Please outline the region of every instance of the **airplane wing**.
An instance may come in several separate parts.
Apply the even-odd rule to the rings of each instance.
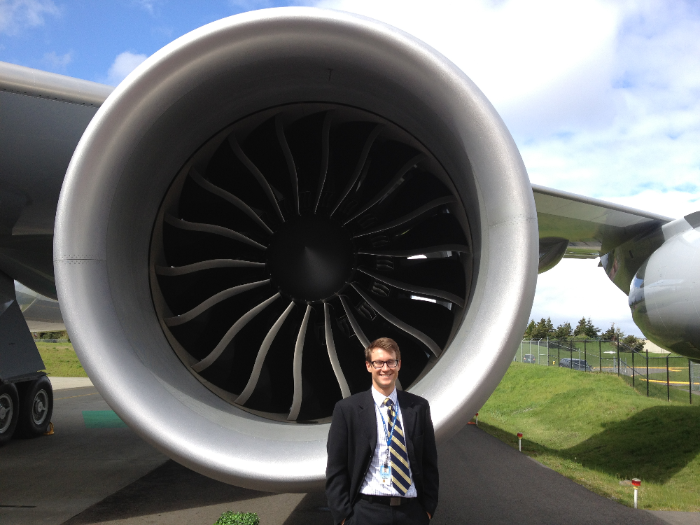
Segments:
[[[563,258],[591,259],[600,257],[629,240],[652,231],[667,223],[672,222],[671,218],[636,209],[537,185],[532,185],[537,211],[540,242],[540,256],[539,273],[549,270]]]
[[[66,170],[76,146],[85,129],[99,107],[113,89],[112,87],[6,63],[0,63],[0,270],[39,293],[55,299],[52,252],[54,221],[58,199]]]

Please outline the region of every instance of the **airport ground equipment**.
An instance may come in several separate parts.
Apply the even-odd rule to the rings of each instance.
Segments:
[[[45,367],[16,299],[14,281],[5,274],[0,273],[0,445],[7,443],[13,436],[34,437],[45,433],[51,421],[53,406],[53,394],[50,382],[43,371]]]

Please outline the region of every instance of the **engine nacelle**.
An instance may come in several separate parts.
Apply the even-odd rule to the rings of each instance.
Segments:
[[[403,352],[402,387],[429,399],[438,440],[458,431],[485,402],[509,366],[526,324],[534,296],[538,261],[537,219],[531,187],[519,153],[502,120],[478,88],[450,62],[414,37],[378,22],[348,14],[302,8],[284,8],[244,14],[209,24],[178,39],[142,63],[106,100],[83,135],[69,166],[58,206],[54,250],[56,282],[65,322],[83,365],[107,402],[134,431],[175,460],[215,479],[259,490],[304,491],[320,488],[324,479],[328,423],[333,402],[370,386],[362,352],[367,341],[385,334],[398,340]]]
[[[632,282],[629,295],[629,303],[634,320],[645,336],[659,345],[680,354],[696,360],[700,360],[700,213],[695,213],[662,226],[662,230],[665,241],[642,265],[636,274]]]

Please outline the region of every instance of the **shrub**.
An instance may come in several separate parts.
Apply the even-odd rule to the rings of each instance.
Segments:
[[[258,515],[255,513],[244,513],[228,511],[222,514],[220,518],[216,521],[214,525],[259,525],[260,521]]]

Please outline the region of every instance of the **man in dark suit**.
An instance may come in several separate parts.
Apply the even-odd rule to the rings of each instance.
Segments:
[[[397,391],[395,387],[401,365],[400,351],[396,342],[388,338],[374,340],[365,351],[367,369],[372,375],[372,388],[338,402],[335,407],[327,444],[326,494],[335,524],[349,525],[368,524],[395,525],[428,523],[437,508],[439,481],[435,440],[429,405],[425,399],[404,391]]]

